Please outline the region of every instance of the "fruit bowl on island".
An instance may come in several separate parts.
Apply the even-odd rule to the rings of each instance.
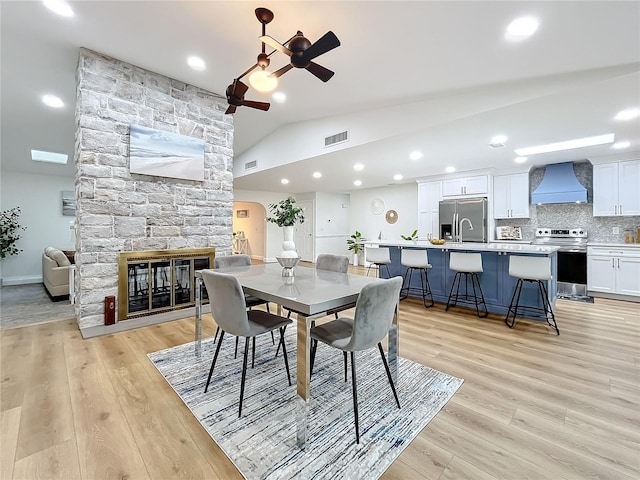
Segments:
[[[431,238],[433,239],[429,239],[430,243],[434,245],[441,245],[445,244],[445,240],[443,239]]]

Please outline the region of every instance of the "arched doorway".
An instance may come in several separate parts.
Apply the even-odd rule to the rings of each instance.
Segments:
[[[233,215],[232,219],[233,223],[234,240],[233,253],[244,253],[249,255],[254,259],[264,261],[266,256],[266,211],[263,205],[253,202],[235,201],[233,204]]]

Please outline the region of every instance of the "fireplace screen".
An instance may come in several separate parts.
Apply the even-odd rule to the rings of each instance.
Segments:
[[[140,252],[121,252],[119,260],[119,284],[118,319],[122,320],[195,306],[194,277],[195,271],[212,267],[215,254],[215,248]],[[203,301],[207,298],[206,291],[203,291]]]

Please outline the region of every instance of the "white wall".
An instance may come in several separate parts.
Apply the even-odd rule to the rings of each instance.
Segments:
[[[375,240],[382,232],[382,239],[393,240],[401,240],[400,235],[410,235],[418,226],[418,190],[417,183],[407,184],[371,189],[352,191],[350,197],[350,234],[358,230],[367,240]],[[375,215],[371,212],[370,203],[376,197],[382,198],[385,204],[384,212],[379,215]],[[394,224],[388,224],[385,219],[385,213],[392,209],[398,213],[398,221]]]
[[[347,194],[337,194],[318,192],[316,193],[315,212],[316,222],[315,226],[316,238],[316,244],[315,249],[316,255],[323,253],[327,253],[339,255],[349,255],[346,244],[346,241],[350,234],[350,218],[351,214],[350,201],[350,196]]]
[[[64,190],[74,191],[74,178],[45,175],[39,175],[2,171],[1,183],[1,207],[3,211],[17,206],[21,208],[20,224],[27,227],[17,245],[23,251],[18,255],[5,258],[0,262],[2,285],[29,283],[37,283],[42,281],[42,253],[45,247],[52,246],[62,249],[75,250],[75,245],[69,225],[76,217],[62,216],[61,193]]]

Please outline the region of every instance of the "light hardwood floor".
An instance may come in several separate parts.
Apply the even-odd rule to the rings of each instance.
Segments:
[[[400,329],[400,355],[464,379],[464,385],[386,472],[384,479],[640,479],[640,304],[597,299],[595,304],[558,301],[557,314],[560,336],[541,323],[519,321],[511,331],[499,316],[478,319],[470,310],[458,308],[445,312],[442,303],[426,310],[420,302],[409,300],[401,302]],[[242,477],[148,360],[145,354],[193,340],[193,322],[190,318],[83,341],[73,319],[1,331],[1,414],[0,479],[142,479],[196,478],[206,479],[233,479]],[[213,335],[216,326],[208,315],[203,335]]]

